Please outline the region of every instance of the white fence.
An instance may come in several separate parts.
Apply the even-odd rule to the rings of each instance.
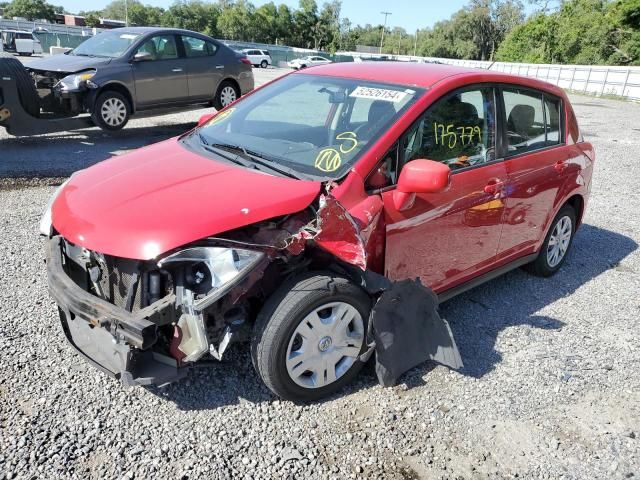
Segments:
[[[576,65],[530,64],[465,60],[428,57],[400,56],[389,55],[386,57],[404,61],[431,61],[467,67],[487,69],[536,78],[551,83],[568,90],[597,95],[615,95],[640,102],[640,67],[602,66]],[[365,60],[373,55],[348,52],[355,57],[359,57]]]
[[[601,66],[573,65],[525,64],[497,62],[493,63],[463,60],[436,59],[445,63],[471,67],[488,68],[498,71],[536,78],[551,83],[568,90],[598,95],[614,95],[624,97],[633,100],[640,100],[640,67]]]

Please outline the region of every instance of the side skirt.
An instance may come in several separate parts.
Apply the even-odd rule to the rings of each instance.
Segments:
[[[537,257],[539,253],[535,253],[517,259],[507,264],[490,271],[469,281],[440,293],[437,295],[439,303],[442,303],[464,292],[496,278],[510,271],[534,261]]]

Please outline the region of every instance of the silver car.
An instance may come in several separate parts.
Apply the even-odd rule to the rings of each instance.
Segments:
[[[39,92],[44,92],[41,110],[69,116],[88,112],[97,126],[109,130],[117,130],[124,127],[131,115],[158,110],[184,109],[196,105],[211,105],[220,110],[254,88],[254,80],[250,60],[206,35],[186,30],[146,27],[116,29],[98,34],[69,52],[30,62],[27,67],[33,77]]]

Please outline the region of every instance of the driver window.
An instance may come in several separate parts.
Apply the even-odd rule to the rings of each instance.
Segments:
[[[149,53],[151,56],[151,60],[155,60],[178,59],[178,54],[175,39],[173,35],[162,35],[153,37],[140,46],[137,53]]]
[[[400,142],[400,165],[415,159],[428,159],[444,163],[454,170],[489,162],[495,159],[496,122],[494,92],[490,87],[455,92],[438,101],[430,107],[424,115],[404,136]]]

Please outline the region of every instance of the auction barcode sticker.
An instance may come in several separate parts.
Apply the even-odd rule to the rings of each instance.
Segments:
[[[403,100],[406,96],[408,92],[386,89],[359,86],[350,93],[350,97],[363,98],[393,102],[397,103]]]

